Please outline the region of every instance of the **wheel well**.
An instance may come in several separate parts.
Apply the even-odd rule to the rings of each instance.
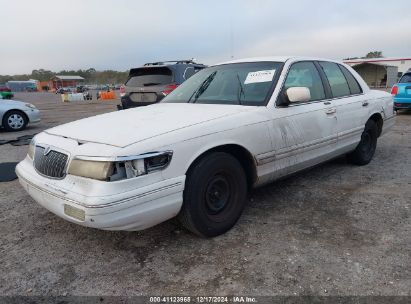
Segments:
[[[233,156],[239,161],[243,168],[245,172],[248,186],[250,187],[254,184],[257,179],[257,175],[255,162],[253,157],[251,153],[246,149],[240,145],[232,144],[228,144],[226,145],[218,146],[208,150],[204,152],[195,159],[190,166],[187,171],[188,173],[194,166],[194,165],[204,157],[214,152],[224,152]]]
[[[21,113],[25,118],[28,124],[29,120],[29,119],[27,115],[24,111],[17,109],[12,109],[10,110],[9,110],[3,114],[2,120],[3,120],[6,115],[11,112],[15,111]],[[2,121],[0,122],[2,123]]]
[[[377,124],[378,130],[378,138],[381,135],[382,131],[383,124],[383,120],[381,115],[380,113],[377,113],[373,114],[370,118],[370,120],[372,120]]]

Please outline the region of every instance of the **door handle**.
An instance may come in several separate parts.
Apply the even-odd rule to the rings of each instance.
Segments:
[[[332,109],[328,109],[324,112],[328,115],[335,114],[336,113],[336,109],[334,108],[330,108]]]
[[[364,101],[362,104],[363,107],[367,107],[369,104],[369,102],[368,101]]]
[[[325,100],[324,105],[330,105],[332,103],[328,101],[326,101]]]

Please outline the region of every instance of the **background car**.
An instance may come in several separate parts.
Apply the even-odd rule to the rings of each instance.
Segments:
[[[398,83],[394,85],[391,91],[392,96],[393,94],[394,100],[394,108],[395,110],[404,109],[411,109],[411,70],[410,70],[404,74],[401,78]]]
[[[35,123],[40,121],[40,111],[32,104],[14,100],[6,100],[0,98],[0,123],[3,128],[7,131],[20,131],[26,128],[28,123]]]
[[[12,92],[2,91],[4,92],[0,92],[0,96],[2,96],[2,99],[10,99],[14,97],[14,94]]]
[[[162,62],[146,63],[143,67],[131,69],[129,73],[129,77],[124,86],[120,88],[121,104],[118,109],[124,109],[153,104],[158,102],[171,92],[178,86],[193,75],[206,67],[205,65],[196,63],[192,60],[182,60],[178,61],[168,61]]]
[[[4,99],[10,99],[14,97],[14,94],[12,93],[10,88],[3,86],[1,86],[0,89],[0,96]]]
[[[76,93],[84,93],[88,91],[88,88],[86,86],[82,85],[78,85],[76,88]]]
[[[62,88],[58,88],[55,93],[57,94],[72,93],[76,91],[76,88],[60,87]]]

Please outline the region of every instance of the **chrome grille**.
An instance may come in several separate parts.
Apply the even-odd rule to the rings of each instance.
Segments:
[[[36,146],[34,158],[34,166],[38,172],[46,176],[54,178],[63,178],[65,175],[65,170],[68,159],[68,155],[54,150],[50,150],[45,156],[44,154],[45,148],[40,146]]]

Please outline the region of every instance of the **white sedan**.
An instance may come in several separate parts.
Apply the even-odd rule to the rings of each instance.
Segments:
[[[216,65],[200,71],[170,94],[159,104],[96,116],[52,128],[37,135],[30,146],[27,157],[18,165],[16,170],[22,185],[38,203],[64,219],[85,226],[109,230],[141,230],[177,216],[181,223],[194,233],[207,237],[219,235],[227,231],[236,223],[244,208],[248,189],[268,183],[282,177],[344,154],[355,164],[364,165],[370,162],[375,152],[378,138],[394,125],[393,101],[391,95],[385,92],[370,90],[358,74],[348,66],[341,63],[322,59],[287,57],[268,57],[239,60]]]
[[[27,103],[21,101],[1,99],[0,95],[0,126],[4,128],[7,131],[20,131],[26,128],[29,123],[35,123],[40,122],[40,112],[33,104]]]

